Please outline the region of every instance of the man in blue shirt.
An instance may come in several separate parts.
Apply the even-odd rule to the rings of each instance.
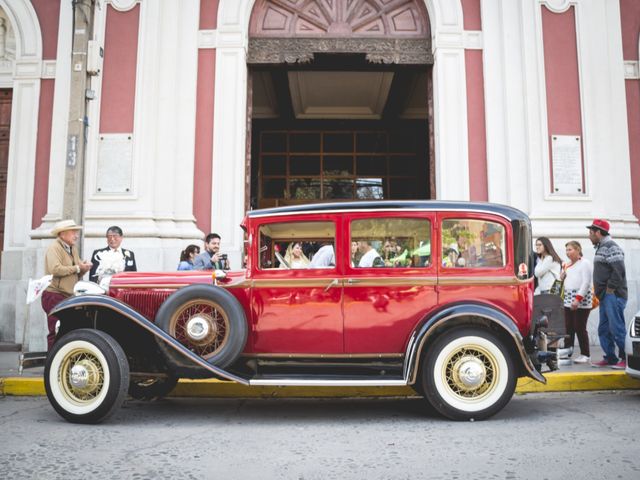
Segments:
[[[217,233],[211,233],[206,236],[205,240],[204,251],[195,258],[194,263],[194,270],[229,270],[229,263],[226,255],[219,253],[220,248],[221,238]]]

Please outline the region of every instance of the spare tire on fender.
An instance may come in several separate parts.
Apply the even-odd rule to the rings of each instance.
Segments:
[[[156,317],[156,324],[190,350],[217,367],[223,368],[233,363],[244,349],[248,333],[248,327],[244,310],[236,298],[229,292],[218,286],[197,284],[184,287],[168,297],[158,310]],[[180,354],[163,340],[158,339],[159,348],[171,359]]]

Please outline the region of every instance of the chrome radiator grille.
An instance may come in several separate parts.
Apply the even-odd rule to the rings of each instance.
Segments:
[[[633,321],[634,323],[632,330],[632,335],[635,337],[640,337],[640,317],[635,317]]]

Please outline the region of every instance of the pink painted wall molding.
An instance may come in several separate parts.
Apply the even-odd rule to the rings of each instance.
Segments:
[[[553,9],[547,8],[548,1],[541,5],[546,97],[547,117],[547,136],[549,144],[549,167],[551,193],[557,193],[558,188],[554,183],[552,145],[554,136],[575,136],[581,138],[581,173],[582,177],[580,191],[576,191],[571,195],[584,195],[586,190],[583,129],[582,123],[581,90],[579,74],[576,28],[576,9],[569,1],[558,2],[550,2]]]

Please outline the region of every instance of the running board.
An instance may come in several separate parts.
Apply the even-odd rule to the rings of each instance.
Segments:
[[[349,387],[398,386],[407,386],[407,381],[403,379],[361,378],[315,378],[311,379],[295,378],[286,378],[254,378],[249,380],[249,385],[254,386],[300,386],[341,387]]]

